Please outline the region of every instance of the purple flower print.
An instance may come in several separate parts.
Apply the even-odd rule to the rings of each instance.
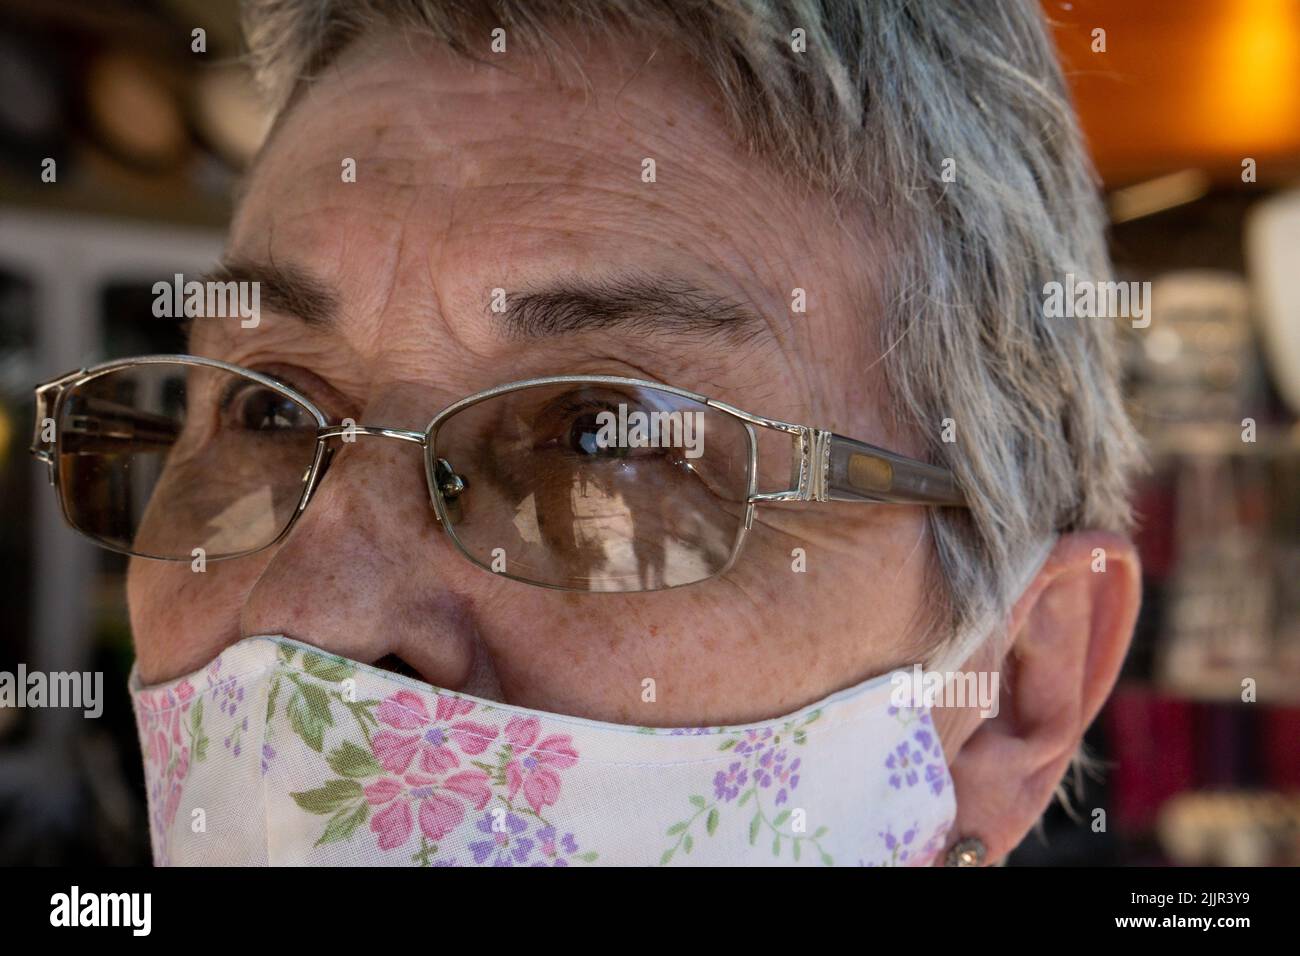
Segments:
[[[770,727],[761,731],[752,730],[746,731],[734,748],[736,754],[743,756],[754,754],[769,746],[768,742],[773,735],[773,731]]]
[[[790,756],[785,748],[780,749],[766,749],[760,756],[754,769],[754,779],[761,788],[768,789],[775,785],[778,789],[775,803],[778,807],[786,802],[790,792],[797,786],[799,778],[797,772],[802,758],[797,758],[791,763],[786,764]]]
[[[535,840],[525,835],[528,825],[522,817],[511,812],[505,813],[503,820],[504,832],[494,830],[494,815],[489,811],[476,825],[477,829],[488,837],[484,840],[471,842],[468,847],[477,865],[483,865],[491,858],[493,866],[511,866],[524,864],[535,847]]]
[[[535,833],[541,858],[531,864],[535,867],[553,866],[562,867],[570,866],[568,858],[576,855],[579,849],[574,833],[560,834],[556,828],[543,823]]]
[[[942,764],[930,763],[925,767],[925,776],[927,784],[934,795],[937,796],[942,794],[945,788],[947,780],[947,775]]]
[[[914,747],[911,740],[903,740],[885,760],[885,767],[890,770],[889,783],[895,789],[901,789],[904,783],[909,787],[914,786],[918,781],[919,777],[917,768],[923,760],[923,753]]]
[[[267,743],[263,743],[262,748],[261,771],[264,776],[269,771],[270,761],[274,759],[276,755],[275,750]]]
[[[728,802],[735,799],[748,780],[748,771],[744,769],[738,760],[730,764],[726,771],[719,770],[714,777],[714,791],[717,799]]]
[[[218,678],[217,673],[219,667],[215,666],[209,669],[208,675],[210,690],[210,699],[218,703],[219,708],[222,713],[234,717],[243,701],[246,693],[235,677]]]
[[[922,726],[913,731],[911,737],[900,743],[886,759],[885,766],[890,771],[889,782],[896,789],[915,786],[924,774],[926,785],[936,795],[942,794],[946,780],[945,765],[941,747],[936,736],[929,727],[929,715],[924,715],[921,721]]]
[[[891,826],[880,833],[885,849],[889,852],[891,860],[896,863],[906,864],[913,850],[913,844],[918,834],[919,824],[915,824],[904,830],[901,836],[896,836]]]
[[[562,833],[553,826],[539,821],[536,831],[530,836],[527,832],[529,824],[523,816],[510,812],[501,817],[503,827],[494,828],[494,814],[488,811],[476,824],[477,830],[485,835],[486,839],[471,842],[468,847],[476,864],[507,867],[521,865],[567,867],[580,849],[573,833]]]
[[[801,762],[801,758],[797,758],[787,766],[784,762],[787,754],[783,751],[781,755],[781,760],[773,767],[772,774],[779,786],[775,802],[775,806],[780,806],[787,802],[790,793],[796,789],[800,778],[798,772]]]
[[[902,865],[913,867],[932,865],[941,851],[947,835],[951,829],[953,822],[950,818],[941,822],[922,844],[919,836],[920,824],[915,822],[900,835],[895,835],[890,827],[879,834],[888,856],[879,862],[865,862],[859,859],[859,865],[872,866]]]

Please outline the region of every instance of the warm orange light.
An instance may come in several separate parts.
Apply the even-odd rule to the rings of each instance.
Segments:
[[[1300,3],[1295,0],[1240,0],[1226,5],[1222,16],[1206,36],[1210,67],[1200,76],[1200,95],[1205,107],[1205,122],[1201,132],[1210,148],[1235,149],[1251,156],[1250,150],[1267,151],[1290,142],[1300,121]]]
[[[1300,168],[1300,0],[1045,0],[1094,158],[1108,181],[1117,186],[1185,169],[1201,169],[1217,182],[1240,182],[1242,158],[1257,159],[1259,182],[1280,182]],[[1093,30],[1106,29],[1106,51],[1094,50]]]

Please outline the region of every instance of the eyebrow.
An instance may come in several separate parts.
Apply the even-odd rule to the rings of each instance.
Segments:
[[[703,288],[681,277],[627,273],[595,280],[576,278],[563,279],[543,288],[506,293],[504,312],[490,314],[504,323],[506,334],[514,338],[544,338],[617,327],[636,333],[673,332],[712,335],[750,334],[767,327],[767,323],[738,300]]]
[[[332,285],[304,269],[288,264],[254,261],[241,258],[225,259],[214,269],[203,276],[203,281],[222,282],[257,282],[259,289],[259,304],[274,311],[297,317],[308,325],[322,327],[336,322],[340,312],[339,295]]]
[[[637,333],[694,333],[708,336],[747,337],[759,332],[771,332],[769,324],[738,299],[706,289],[683,277],[632,272],[596,279],[569,277],[544,286],[504,292],[504,310],[495,312],[487,301],[484,313],[511,339],[540,339],[617,328]],[[311,327],[325,328],[337,323],[341,315],[340,296],[332,284],[303,268],[289,264],[229,258],[203,277],[205,281],[242,281],[259,283],[260,302],[265,308],[295,317]]]

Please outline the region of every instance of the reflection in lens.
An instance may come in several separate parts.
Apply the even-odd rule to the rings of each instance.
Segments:
[[[476,562],[510,576],[541,584],[592,591],[639,591],[674,587],[708,578],[727,566],[743,522],[747,501],[750,435],[742,422],[699,402],[658,389],[628,385],[560,383],[507,392],[461,410],[439,425],[433,454],[447,460],[466,484],[466,490],[446,505],[450,533]]]
[[[84,533],[117,550],[150,557],[190,559],[202,554],[208,560],[251,552],[272,542],[287,526],[299,502],[316,447],[316,419],[305,406],[281,390],[222,368],[174,363],[151,363],[110,371],[78,386],[64,399],[58,425],[60,493],[72,524]]]

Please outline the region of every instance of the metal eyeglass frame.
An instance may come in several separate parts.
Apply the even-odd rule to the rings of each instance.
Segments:
[[[508,392],[552,384],[637,386],[679,396],[739,419],[745,426],[748,445],[748,481],[746,514],[726,563],[711,576],[688,583],[693,584],[719,576],[733,567],[753,522],[755,506],[764,502],[803,501],[844,501],[952,507],[967,507],[950,471],[818,428],[764,417],[690,391],[650,381],[617,376],[565,375],[529,379],[503,384],[465,397],[439,410],[422,432],[388,427],[332,424],[315,404],[292,387],[268,375],[215,359],[178,354],[142,356],[105,362],[62,375],[36,387],[35,426],[31,454],[46,465],[50,484],[55,486],[66,523],[105,549],[154,560],[190,560],[146,555],[115,547],[81,530],[71,518],[58,479],[57,429],[53,442],[42,439],[47,421],[58,422],[64,400],[78,387],[101,376],[132,367],[152,365],[198,366],[222,370],[252,380],[293,400],[307,410],[317,423],[315,452],[298,505],[286,525],[275,538],[258,548],[210,559],[216,560],[244,557],[276,544],[288,535],[310,501],[332,457],[330,439],[354,436],[391,438],[416,444],[422,449],[426,482],[436,519],[449,534],[458,551],[475,565],[491,571],[462,544],[447,516],[445,498],[455,498],[465,485],[436,453],[436,438],[440,425],[461,410]],[[788,434],[792,438],[791,487],[776,491],[758,491],[757,427]],[[506,572],[493,573],[536,586],[586,593],[633,593],[628,591],[598,592],[518,578]]]

